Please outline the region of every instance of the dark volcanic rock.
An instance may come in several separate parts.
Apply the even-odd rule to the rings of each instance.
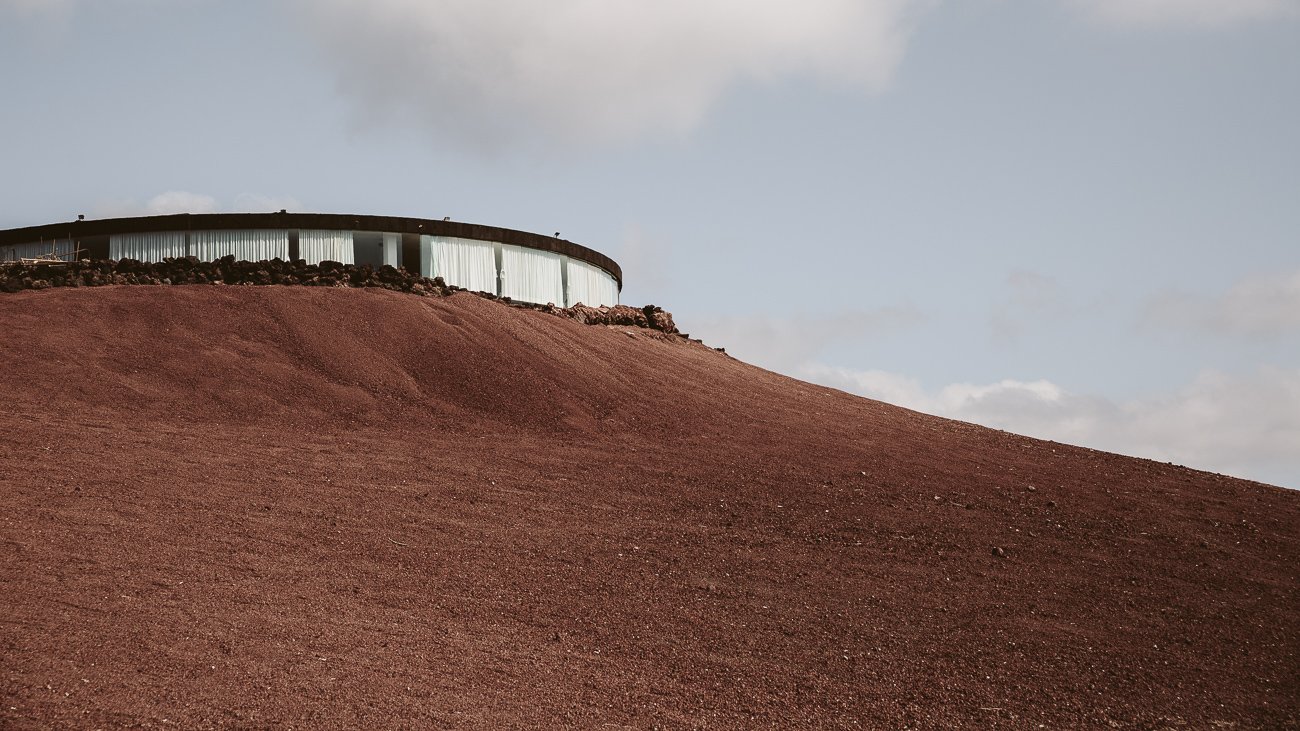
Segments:
[[[350,265],[328,260],[314,266],[301,259],[286,262],[278,258],[256,262],[240,261],[229,255],[207,263],[195,257],[168,258],[156,263],[142,262],[134,259],[81,261],[53,264],[26,265],[19,263],[0,264],[0,293],[66,287],[125,285],[178,285],[203,284],[305,286],[375,288],[411,293],[421,296],[444,296],[464,289],[447,285],[442,277],[426,278],[386,264],[377,269],[367,265]],[[622,305],[595,307],[578,304],[571,308],[523,303],[481,292],[483,296],[514,306],[539,310],[587,324],[640,327],[674,334],[678,332],[671,314],[654,304],[638,308]]]

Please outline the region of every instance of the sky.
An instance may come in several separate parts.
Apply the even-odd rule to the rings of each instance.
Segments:
[[[1300,488],[1300,0],[368,0],[0,0],[0,229],[87,217],[176,212],[288,210],[452,218],[562,236],[613,256],[624,268],[623,303],[663,305],[689,334],[763,368],[918,410],[1039,437]]]

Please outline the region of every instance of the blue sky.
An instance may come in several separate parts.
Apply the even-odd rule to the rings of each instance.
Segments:
[[[1300,487],[1300,0],[804,0],[800,2],[527,0],[266,0],[0,0],[0,228],[91,217],[189,210],[301,210],[455,218],[565,236],[614,256],[625,268],[624,302],[670,308],[686,331],[757,365],[905,406],[1028,434]]]

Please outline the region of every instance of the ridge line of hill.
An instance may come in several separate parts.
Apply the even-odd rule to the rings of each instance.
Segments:
[[[0,728],[602,728],[1212,729],[1300,729],[1300,492],[950,421],[788,378],[649,328],[591,327],[462,293],[423,297],[351,286],[67,286],[0,297],[0,584]]]

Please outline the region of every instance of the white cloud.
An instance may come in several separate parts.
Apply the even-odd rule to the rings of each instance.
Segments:
[[[92,208],[95,217],[119,217],[161,215],[179,213],[209,213],[217,211],[219,207],[215,197],[183,191],[167,191],[154,196],[147,201],[142,203],[136,200],[124,199],[101,201]]]
[[[1276,337],[1300,333],[1300,270],[1289,272],[1261,274],[1242,279],[1218,296],[1195,295],[1183,292],[1165,292],[1148,302],[1143,319],[1148,326],[1241,337]]]
[[[211,196],[181,191],[168,191],[152,197],[144,207],[149,215],[159,215],[179,213],[212,213],[218,210],[217,200]]]
[[[1249,375],[1236,376],[1208,370],[1173,392],[1146,399],[1117,402],[1098,396],[1074,394],[1048,381],[1027,382],[1008,380],[986,385],[952,384],[930,392],[914,379],[880,371],[857,371],[810,363],[798,369],[797,374],[814,382],[921,411],[1037,437],[1233,474],[1300,488],[1300,369],[1264,367]]]
[[[434,132],[489,148],[520,138],[548,143],[620,141],[685,133],[693,129],[731,88],[793,77],[873,92],[886,87],[902,59],[915,23],[940,0],[660,0],[653,2],[625,0],[395,0],[281,0],[295,28],[315,38],[341,92],[354,102],[358,120],[364,125],[420,123]],[[1152,28],[1167,26],[1220,27],[1242,22],[1300,15],[1300,0],[1061,0],[1100,22],[1121,27]],[[84,0],[0,0],[0,10],[69,12]],[[122,5],[172,4],[180,0],[117,0]]]
[[[551,140],[619,140],[687,131],[696,125],[727,89],[739,83],[799,76],[871,90],[884,88],[901,58],[914,14],[934,0],[803,0],[800,4],[770,0],[661,0],[654,2],[595,0],[495,0],[373,0],[365,4],[342,0],[296,0],[296,6],[336,71],[341,91],[354,98],[369,121],[415,116],[436,130],[490,144],[519,135],[540,134]]]
[[[300,212],[304,210],[303,204],[297,199],[291,196],[269,196],[246,193],[241,193],[235,197],[233,205],[228,208],[228,212],[273,212],[284,210],[291,212]]]
[[[1184,27],[1214,29],[1241,23],[1295,17],[1300,17],[1300,0],[1066,0],[1097,21],[1116,27],[1145,29],[1167,27]]]
[[[92,209],[97,217],[122,217],[175,214],[183,213],[250,212],[273,212],[283,209],[302,210],[302,206],[296,199],[289,197],[270,197],[246,193],[237,195],[232,205],[225,205],[213,196],[185,191],[168,191],[154,196],[144,203],[131,200],[117,200],[101,202]]]

